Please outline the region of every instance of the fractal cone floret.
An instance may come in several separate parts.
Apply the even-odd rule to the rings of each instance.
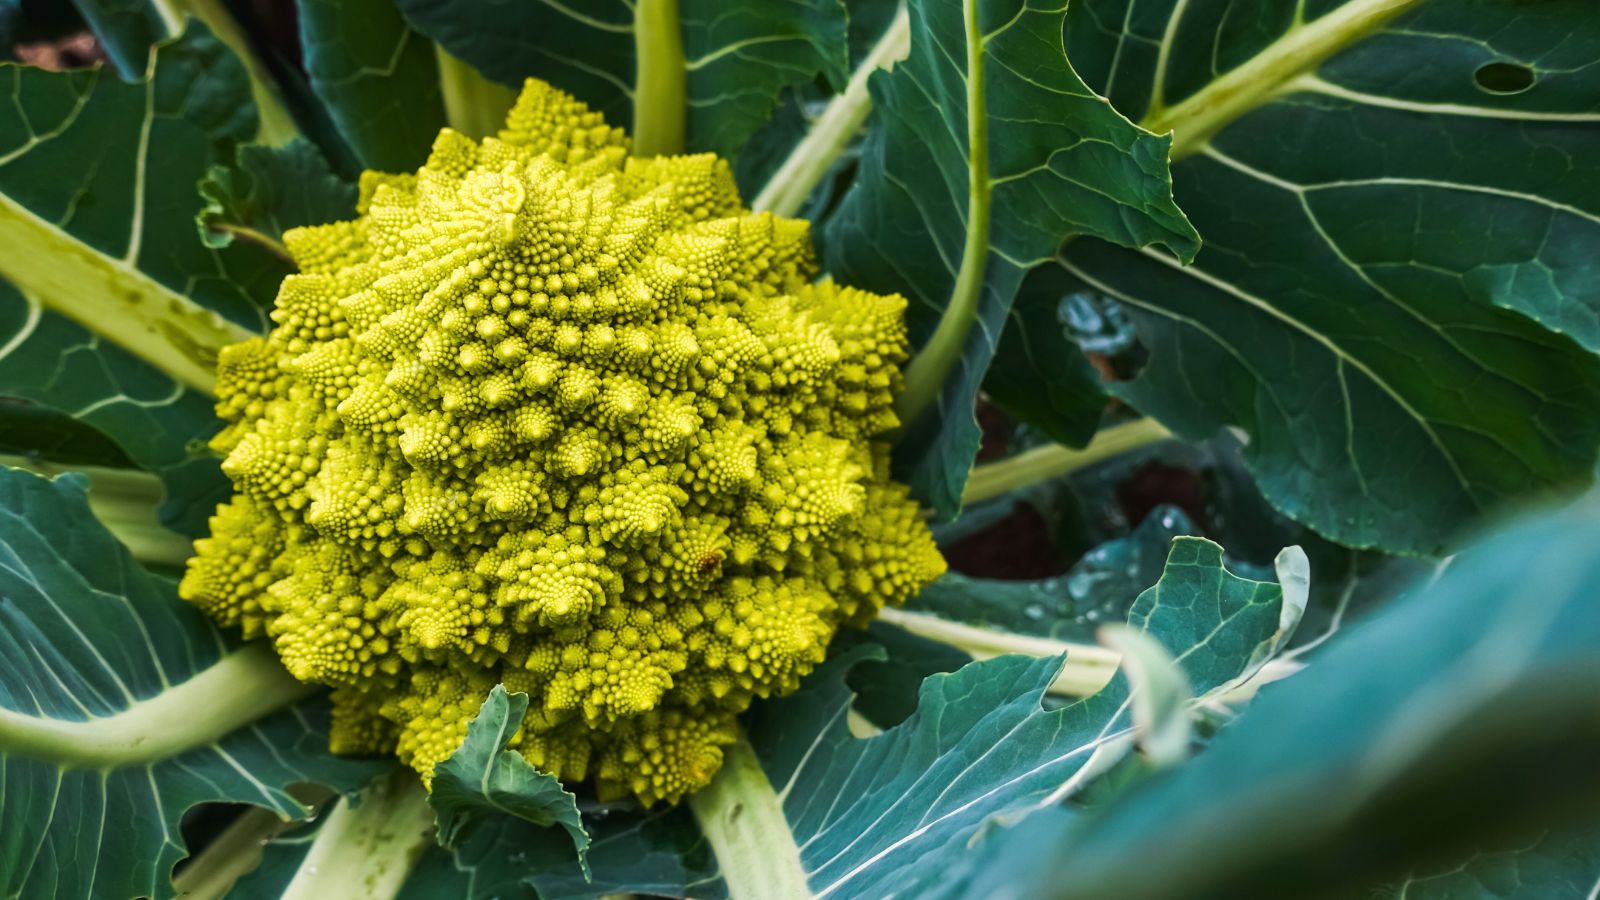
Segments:
[[[712,155],[630,158],[626,137],[580,103],[539,82],[528,82],[501,133],[479,142],[446,129],[418,173],[364,175],[356,220],[293,230],[284,239],[301,272],[283,281],[270,335],[226,348],[218,362],[218,409],[229,425],[212,441],[238,494],[218,510],[181,589],[220,622],[269,638],[295,678],[333,686],[335,750],[395,753],[426,776],[461,744],[468,724],[495,683],[531,696],[515,746],[534,766],[568,780],[592,779],[600,794],[673,802],[709,781],[751,700],[793,691],[842,625],[860,625],[936,577],[944,566],[907,490],[889,479],[884,434],[898,423],[891,407],[907,352],[903,300],[818,281],[807,224],[743,208],[726,162]]]

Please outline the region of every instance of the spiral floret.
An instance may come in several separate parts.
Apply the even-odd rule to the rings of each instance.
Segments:
[[[182,594],[224,624],[269,637],[294,677],[334,687],[333,747],[341,752],[395,752],[426,777],[459,746],[483,697],[496,682],[531,695],[517,747],[533,764],[566,780],[593,779],[600,794],[672,802],[709,781],[735,734],[734,718],[756,698],[792,692],[843,624],[862,624],[938,576],[944,565],[905,488],[889,480],[884,433],[898,424],[891,408],[907,353],[903,300],[818,281],[807,223],[744,209],[725,161],[711,155],[630,158],[626,136],[569,96],[530,80],[500,134],[478,142],[446,129],[416,174],[364,174],[356,220],[293,230],[284,239],[300,270],[281,285],[270,335],[226,348],[219,359],[218,410],[228,425],[213,441],[237,495],[217,511],[182,584]]]

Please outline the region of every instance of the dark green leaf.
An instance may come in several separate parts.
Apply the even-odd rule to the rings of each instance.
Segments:
[[[1523,523],[1459,555],[1439,579],[1342,634],[1301,674],[1270,687],[1192,763],[1136,792],[1051,853],[1052,889],[1029,894],[1081,898],[1300,896],[1371,883],[1430,858],[1467,851],[1558,821],[1600,801],[1600,625],[1592,588],[1600,579],[1600,507],[1592,504]]]
[[[131,467],[131,462],[121,448],[99,431],[64,413],[18,398],[0,396],[0,422],[4,422],[4,428],[0,430],[0,452],[72,465],[116,467]]]
[[[1089,550],[1066,574],[1033,581],[1015,581],[975,578],[949,572],[906,603],[906,613],[926,615],[1003,633],[1092,644],[1096,630],[1105,623],[1123,621],[1141,592],[1157,583],[1174,538],[1197,533],[1189,519],[1173,506],[1155,509],[1128,537],[1114,539]]]
[[[1439,4],[1321,3],[1294,26],[1292,5],[1150,3],[1094,0],[1073,4],[1067,36],[1075,63],[1124,113],[1159,128],[1176,121],[1175,194],[1207,243],[1194,266],[1183,268],[1165,256],[1083,240],[1068,247],[1063,264],[1085,289],[1113,298],[1133,310],[1151,361],[1136,381],[1114,384],[1115,393],[1192,440],[1235,425],[1251,437],[1245,453],[1268,498],[1287,513],[1341,543],[1408,553],[1439,553],[1459,527],[1511,498],[1587,482],[1600,442],[1600,296],[1600,171],[1571,162],[1600,155],[1600,45],[1588,0],[1469,0]],[[1215,133],[1172,110],[1219,82],[1216,71],[1251,82]],[[1519,93],[1494,93],[1477,82],[1486,65],[1527,66],[1535,85]],[[1332,26],[1380,11],[1413,10],[1375,31]],[[1291,56],[1313,69],[1268,67]]]
[[[134,464],[159,476],[166,489],[160,520],[170,529],[193,538],[205,534],[210,513],[232,490],[204,443],[218,427],[210,398],[177,382],[69,319],[49,311],[0,280],[0,335],[10,336],[0,343],[0,394],[25,398],[59,411],[110,437]],[[8,407],[0,407],[0,426],[10,432],[15,426]]]
[[[875,644],[884,649],[883,659],[866,658],[854,666],[847,675],[847,684],[855,694],[853,708],[878,728],[888,728],[899,724],[915,712],[921,685],[926,678],[934,674],[954,672],[973,660],[968,653],[949,644],[921,637],[902,628],[875,620],[866,631],[843,630],[837,635],[830,653],[843,653],[860,644]]]
[[[287,791],[292,784],[312,782],[351,792],[388,766],[380,761],[335,758],[327,750],[327,708],[321,700],[302,702],[207,744],[165,759],[111,768],[90,768],[22,755],[10,749],[12,724],[40,718],[69,723],[108,717],[194,678],[231,651],[199,611],[178,601],[174,583],[143,571],[90,515],[81,477],[65,476],[52,481],[18,470],[0,468],[0,677],[0,720],[0,764],[0,886],[6,896],[69,898],[168,896],[168,872],[186,851],[177,824],[185,811],[198,803],[218,801],[255,804],[295,819],[306,811]]]
[[[825,663],[796,695],[755,705],[745,718],[746,731],[787,820],[812,892],[828,896],[921,896],[941,880],[941,868],[926,863],[960,853],[986,823],[1023,816],[1044,806],[1059,789],[1095,774],[1125,753],[1131,740],[1127,684],[1119,677],[1096,696],[1053,710],[1040,705],[1061,660],[1002,656],[924,679],[918,709],[908,720],[872,738],[854,738],[844,720],[853,700],[844,678],[851,665],[882,653],[865,646]],[[1277,632],[1281,593],[1276,585],[1239,580],[1221,568],[1221,547],[1196,538],[1176,543],[1164,582],[1143,596],[1129,621],[1168,647],[1199,692],[1234,678]]]
[[[1197,237],[1172,201],[1167,169],[1167,141],[1136,129],[1082,83],[1067,62],[1061,38],[1065,10],[1036,8],[1023,1],[985,3],[911,2],[912,49],[909,58],[872,80],[875,128],[868,140],[856,182],[826,232],[829,269],[847,283],[910,297],[908,320],[915,345],[926,343],[951,300],[961,266],[981,265],[973,326],[936,407],[912,424],[900,441],[902,475],[942,517],[953,516],[980,439],[972,406],[1024,273],[1054,255],[1062,240],[1071,234],[1092,234],[1135,247],[1161,242],[1186,258],[1196,251]],[[975,122],[981,143],[974,148],[969,138]],[[977,255],[964,263],[964,246]],[[968,247],[969,227],[978,238]]]
[[[342,137],[365,168],[389,172],[413,171],[423,163],[438,131],[446,124],[436,56],[431,42],[408,26],[392,0],[302,0],[298,5],[302,52],[311,87],[330,112]]]
[[[302,138],[278,148],[254,145],[240,147],[233,165],[212,167],[198,187],[207,204],[198,217],[202,239],[214,247],[228,246],[236,238],[252,241],[279,241],[284,231],[296,227],[354,218],[357,188],[336,175],[316,147]]]
[[[167,28],[155,4],[149,0],[71,0],[94,34],[96,39],[123,78],[132,81],[142,78],[148,65],[151,46],[167,36]]]
[[[778,3],[755,0],[679,0],[687,79],[687,149],[732,155],[770,118],[784,88],[810,82],[820,75],[839,88],[847,78],[846,14],[842,0],[794,0]],[[509,5],[491,0],[398,0],[398,6],[412,25],[492,79],[517,87],[527,77],[541,78],[587,102],[615,124],[627,127],[631,119],[636,64],[633,2],[602,0],[580,4],[544,2]]]
[[[847,14],[843,0],[790,0],[778,4],[767,0],[680,0],[685,56],[688,69],[688,150],[715,152],[731,158],[766,123],[778,105],[780,90],[810,82],[819,76],[841,91],[848,79]]]
[[[1421,870],[1410,877],[1380,889],[1365,889],[1351,894],[1350,900],[1529,900],[1592,900],[1600,880],[1600,827],[1592,826],[1545,832],[1534,838],[1510,844],[1501,849],[1478,851],[1469,857]]]
[[[447,847],[457,847],[488,819],[508,814],[540,826],[560,825],[569,833],[581,863],[590,839],[582,825],[575,800],[554,777],[538,772],[518,752],[504,749],[520,726],[529,703],[526,693],[509,694],[498,684],[486,699],[477,717],[471,723],[463,745],[435,769],[429,801],[438,816],[440,842]]]
[[[239,243],[224,249],[208,248],[196,240],[193,222],[201,203],[194,186],[212,165],[232,159],[232,148],[255,133],[256,117],[245,74],[237,59],[200,24],[192,22],[186,35],[158,47],[151,81],[128,85],[101,69],[58,73],[0,64],[0,75],[14,100],[0,112],[0,235],[8,249],[0,258],[0,275],[43,304],[82,321],[191,386],[203,388],[211,384],[216,348],[264,326],[266,308],[289,265],[264,248]]]
[[[1103,383],[1069,332],[1066,318],[1075,281],[1057,266],[1047,265],[1033,269],[1024,279],[1003,331],[1000,346],[982,384],[990,400],[1015,418],[1039,428],[1055,442],[1082,447],[1096,434],[1108,399]]]

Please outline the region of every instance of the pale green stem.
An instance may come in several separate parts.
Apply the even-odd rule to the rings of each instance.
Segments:
[[[972,470],[962,495],[962,505],[970,505],[1047,480],[1065,475],[1099,463],[1134,449],[1171,438],[1171,433],[1156,420],[1144,418],[1102,430],[1081,450],[1054,444],[1037,447],[998,461],[977,466]]]
[[[176,896],[185,900],[222,900],[240,877],[255,870],[261,862],[266,843],[299,821],[282,818],[276,811],[259,807],[249,807],[198,854],[181,867],[172,880]],[[309,808],[321,807],[337,794],[323,785],[299,784],[288,787],[288,792]]]
[[[172,878],[175,895],[184,900],[222,900],[239,878],[258,867],[262,857],[265,843],[284,829],[287,824],[275,811],[259,807],[250,807],[233,822],[211,843]]]
[[[723,750],[723,765],[709,786],[689,796],[688,803],[713,850],[732,900],[800,900],[812,897],[792,832],[783,811],[783,799],[775,792],[749,743],[742,736],[739,741]]]
[[[279,87],[250,44],[248,37],[221,0],[155,0],[155,7],[171,35],[182,32],[184,16],[190,16],[204,23],[239,59],[246,69],[260,121],[258,142],[280,147],[299,135],[299,130],[283,101]]]
[[[159,506],[164,496],[164,487],[156,476],[142,471],[92,466],[63,465],[14,455],[0,454],[0,465],[27,470],[51,477],[67,472],[78,472],[90,478],[89,505],[96,518],[142,562],[173,566],[181,565],[192,553],[192,543],[185,537],[167,529],[159,522]]]
[[[804,139],[796,146],[759,192],[752,204],[754,211],[768,211],[781,216],[792,216],[798,213],[816,186],[826,175],[866,120],[871,110],[869,79],[874,72],[891,67],[910,52],[910,23],[908,10],[903,5],[891,24],[853,74],[845,90],[834,97],[811,125]]]
[[[1066,655],[1066,662],[1047,692],[1053,695],[1067,697],[1091,696],[1101,690],[1115,674],[1121,664],[1121,654],[1106,647],[1013,633],[956,622],[925,612],[886,608],[880,612],[880,620],[922,637],[956,647],[981,660],[1005,654],[1020,654],[1037,657]],[[1240,702],[1252,696],[1261,685],[1286,678],[1302,670],[1305,664],[1287,659],[1272,659],[1264,664],[1248,681],[1229,687],[1216,699],[1226,702]]]
[[[7,195],[0,194],[0,275],[15,284],[34,308],[21,327],[23,335],[38,325],[38,306],[60,313],[108,341],[114,343],[183,384],[209,394],[214,386],[217,354],[223,346],[249,338],[252,333],[148,276],[129,258],[112,258],[36,215]]]
[[[434,815],[418,775],[408,767],[402,766],[362,791],[358,806],[343,798],[329,811],[302,863],[281,895],[281,900],[330,900],[334,898],[361,898],[365,900],[390,900],[397,895],[418,860],[434,842]]]
[[[45,759],[64,767],[105,770],[151,763],[212,744],[239,728],[310,695],[318,686],[298,682],[283,669],[270,643],[256,642],[234,651],[187,679],[108,717],[83,720],[51,719],[0,708],[0,751]]]
[[[488,79],[475,68],[451,54],[440,45],[436,45],[440,82],[449,127],[477,140],[496,133],[504,124],[508,113],[516,99],[516,90]]]
[[[977,0],[963,0],[967,61],[966,97],[968,136],[969,191],[966,240],[953,292],[933,335],[917,353],[906,370],[905,386],[896,403],[896,412],[903,424],[910,425],[937,399],[950,372],[960,358],[969,332],[977,321],[990,243],[990,181],[982,33],[978,21]]]
[[[1334,54],[1373,33],[1396,16],[1420,5],[1423,0],[1354,0],[1307,23],[1298,23],[1251,59],[1210,82],[1204,89],[1169,108],[1156,101],[1140,125],[1157,134],[1174,132],[1171,158],[1174,162],[1200,151],[1218,131],[1245,113],[1272,99],[1295,77],[1315,68]]]
[[[291,266],[295,266],[295,261],[285,246],[280,240],[257,229],[234,223],[221,222],[207,226],[213,231],[230,235],[237,239],[255,244]]]
[[[677,0],[636,0],[634,30],[636,49],[636,74],[633,100],[634,116],[632,133],[634,154],[642,157],[678,154],[684,150],[687,112],[686,89],[686,70]]]

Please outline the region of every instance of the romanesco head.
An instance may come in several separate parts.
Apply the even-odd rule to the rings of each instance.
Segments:
[[[218,511],[187,572],[181,592],[223,623],[268,636],[295,677],[333,686],[335,750],[397,753],[426,776],[460,744],[481,700],[496,682],[531,695],[517,747],[537,767],[567,779],[592,778],[601,794],[674,802],[711,779],[734,732],[734,719],[754,698],[789,692],[821,659],[835,630],[903,600],[944,568],[907,490],[889,480],[883,434],[897,423],[891,407],[907,352],[903,300],[815,281],[808,223],[745,210],[725,162],[711,155],[630,158],[625,136],[573,98],[530,80],[499,135],[477,142],[447,129],[415,175],[364,174],[357,220],[295,230],[284,238],[301,271],[282,283],[269,336],[226,348],[219,361],[218,410],[229,424],[213,441],[238,494]]]

